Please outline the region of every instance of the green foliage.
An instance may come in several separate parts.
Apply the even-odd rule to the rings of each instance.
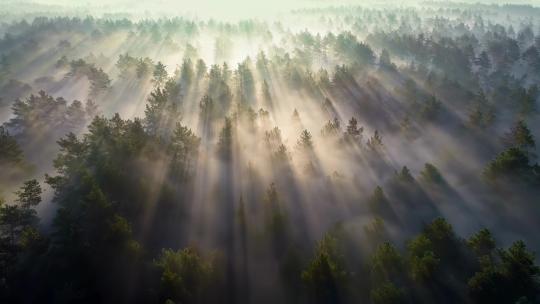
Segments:
[[[414,281],[421,282],[427,282],[434,278],[440,259],[436,257],[431,240],[424,235],[420,235],[408,242],[407,247],[410,276]]]
[[[400,182],[407,183],[413,183],[415,180],[413,176],[411,174],[409,169],[405,166],[404,165],[399,173],[397,173],[397,178]]]
[[[11,69],[9,61],[8,56],[4,54],[3,53],[1,57],[0,55],[0,83],[2,83],[8,79],[11,73]]]
[[[40,234],[37,230],[37,226],[39,221],[35,208],[41,201],[41,188],[39,184],[36,180],[31,180],[24,183],[20,190],[16,192],[17,198],[14,204],[6,204],[0,197],[0,300],[10,293],[16,290],[18,280],[22,274],[22,270],[19,263],[22,259],[24,254],[32,252],[38,244],[42,243],[42,238]],[[24,267],[28,264],[21,263]]]
[[[207,72],[207,66],[203,59],[198,59],[196,65],[195,71],[195,75],[197,80],[201,80],[202,78],[206,76]]]
[[[146,57],[147,58],[139,58],[136,65],[136,75],[138,79],[144,79],[150,76],[152,72],[152,67],[154,67],[154,63],[151,59]]]
[[[233,148],[233,126],[232,122],[230,118],[225,118],[225,123],[219,135],[218,148],[218,153],[221,158],[228,161],[232,158]]]
[[[251,62],[249,58],[241,63],[239,63],[235,74],[236,90],[236,95],[238,99],[239,103],[250,103],[254,100],[255,96],[255,83],[253,75],[251,71]]]
[[[37,181],[37,180],[33,179],[25,182],[24,183],[20,190],[16,192],[18,197],[16,203],[20,204],[24,208],[31,208],[37,206],[41,201],[41,195],[42,191],[41,187]]]
[[[521,241],[517,241],[511,247],[506,250],[499,250],[497,262],[484,264],[483,268],[472,277],[468,282],[468,287],[471,297],[478,303],[491,303],[495,302],[508,303],[513,303],[523,299],[535,299],[540,291],[539,279],[540,269],[534,262],[535,258],[533,254],[527,251],[525,244]]]
[[[328,121],[322,129],[320,134],[324,137],[336,137],[340,135],[341,135],[341,129],[339,120],[335,117],[333,121]]]
[[[496,114],[495,113],[495,107],[489,103],[486,97],[483,92],[479,92],[473,101],[473,103],[469,113],[469,124],[475,127],[484,128],[491,126],[494,122]]]
[[[404,290],[397,288],[393,283],[387,282],[382,284],[378,287],[372,290],[370,296],[373,304],[393,304],[406,303]]]
[[[386,242],[381,245],[380,244],[372,255],[371,266],[372,278],[376,283],[383,282],[394,279],[394,280],[398,279],[402,274],[404,270],[404,266],[403,259],[391,243]]]
[[[0,166],[5,167],[9,166],[18,165],[22,163],[24,158],[23,153],[14,137],[10,135],[8,131],[4,126],[0,126]]]
[[[362,141],[362,137],[364,129],[363,127],[358,128],[358,123],[356,119],[353,117],[349,120],[347,127],[346,128],[345,137],[345,141],[348,143],[353,143],[360,144]]]
[[[534,149],[536,145],[535,146],[535,141],[533,136],[531,132],[527,126],[524,120],[518,120],[511,129],[509,133],[506,134],[504,140],[507,146],[521,149],[522,151],[526,151],[529,149]]]
[[[348,32],[343,32],[338,35],[336,39],[335,50],[337,54],[343,58],[346,62],[350,62],[361,66],[374,64],[375,56],[370,46],[364,43],[358,42],[356,38],[352,33]]]
[[[287,164],[289,160],[290,162],[291,157],[289,152],[287,148],[284,144],[280,144],[277,148],[278,149],[274,151],[271,156],[273,160],[277,162],[279,164]]]
[[[88,63],[82,59],[70,61],[70,70],[66,76],[69,77],[77,77],[86,76],[89,81],[91,85],[89,93],[94,96],[99,94],[106,90],[110,87],[111,81],[108,75],[104,72],[102,68],[97,68],[93,63]]]
[[[373,194],[371,196],[368,200],[368,205],[371,211],[375,214],[384,218],[392,217],[393,213],[389,202],[384,193],[383,189],[378,185],[374,190]]]
[[[303,130],[300,135],[300,137],[298,141],[296,146],[299,151],[304,152],[308,152],[313,150],[314,146],[311,133],[307,130]]]
[[[52,245],[61,250],[53,250],[48,258],[50,263],[58,269],[59,275],[52,278],[48,284],[57,289],[63,285],[64,277],[69,277],[75,292],[85,292],[90,299],[95,293],[118,299],[126,297],[128,291],[125,285],[114,287],[113,282],[129,280],[130,270],[135,271],[139,268],[138,262],[141,256],[141,245],[133,239],[131,227],[127,219],[116,213],[115,208],[91,176],[84,176],[79,189],[69,189],[69,186],[61,190],[57,189],[60,196],[55,196],[60,208],[53,224]],[[81,198],[76,202],[70,202],[69,197],[70,191],[76,191]],[[95,274],[101,278],[101,283],[88,283]],[[78,272],[71,274],[80,264],[87,265]],[[74,255],[64,256],[62,252],[72,252]]]
[[[186,248],[182,250],[176,251],[169,249],[164,249],[155,264],[160,269],[161,277],[161,285],[160,296],[162,300],[171,300],[177,303],[200,303],[210,291],[209,288],[214,278],[214,268],[211,261],[207,260],[200,256],[198,252],[192,248]]]
[[[277,127],[265,132],[264,137],[267,146],[270,151],[270,156],[272,160],[277,164],[282,165],[286,165],[291,158],[290,154],[287,148],[283,143],[281,136],[281,130]]]
[[[189,89],[192,83],[194,77],[194,73],[191,59],[187,58],[183,62],[180,69],[180,82],[182,86],[188,89]]]
[[[266,230],[269,233],[273,247],[281,254],[278,249],[286,246],[287,242],[288,225],[286,212],[283,207],[282,203],[274,183],[271,183],[265,194],[264,201],[265,222]]]
[[[382,242],[384,241],[387,236],[387,231],[383,219],[379,217],[375,217],[369,224],[364,226],[364,232],[370,244],[374,244],[377,245]]]
[[[530,185],[534,185],[540,183],[540,170],[537,164],[530,164],[532,158],[536,156],[534,152],[536,145],[534,138],[526,123],[522,120],[518,120],[511,129],[509,133],[507,133],[503,139],[505,143],[509,148],[498,155],[492,161],[488,163],[484,169],[483,176],[490,182],[495,182],[498,180],[512,180]]]
[[[7,242],[8,245],[14,249],[18,245],[21,235],[26,228],[33,227],[37,224],[38,220],[37,214],[34,208],[41,202],[41,188],[39,184],[36,180],[31,180],[24,183],[20,190],[16,192],[17,198],[14,204],[6,204],[4,203],[0,205],[0,213],[1,239],[2,242]]]
[[[350,68],[344,65],[338,65],[335,69],[331,84],[332,84],[332,87],[337,88],[345,88],[353,84],[354,84],[354,78],[353,73],[350,69]]]
[[[270,130],[265,132],[265,141],[269,148],[274,148],[282,144],[281,130],[277,127],[274,127],[274,128]]]
[[[161,87],[166,81],[168,77],[168,73],[166,69],[166,67],[163,63],[159,61],[155,66],[153,72],[153,80],[157,87]]]
[[[120,54],[118,59],[116,63],[116,67],[119,71],[120,73],[120,77],[126,79],[130,77],[130,74],[135,73],[135,70],[137,66],[138,62],[137,58],[131,56],[127,53],[123,54]]]
[[[538,303],[540,270],[533,254],[519,241],[507,249],[497,249],[494,236],[485,228],[464,241],[442,217],[429,223],[433,216],[453,210],[466,210],[473,197],[476,211],[510,202],[510,213],[499,218],[506,225],[515,214],[533,213],[540,173],[535,154],[538,90],[538,79],[540,39],[532,29],[537,11],[533,6],[426,3],[426,10],[349,7],[295,9],[293,24],[252,20],[232,22],[186,18],[137,19],[115,15],[103,18],[36,17],[33,21],[18,20],[21,9],[9,3],[0,41],[0,108],[15,100],[9,122],[0,128],[0,171],[9,173],[8,163],[20,166],[26,156],[38,165],[55,194],[45,213],[53,218],[40,226],[36,211],[43,191],[37,180],[26,181],[8,202],[0,199],[0,303],[250,303],[254,302],[329,303]],[[426,164],[417,181],[406,165],[393,174],[396,163],[446,149],[461,155],[435,155],[454,178],[468,176],[488,150],[498,147],[494,133],[515,114],[520,118],[505,138],[506,150],[487,165],[483,175],[490,181],[496,181],[497,188],[485,188],[468,179],[465,186],[447,183],[435,165]],[[92,99],[97,103],[68,102],[43,92],[30,96],[31,86]],[[152,86],[142,118],[123,119],[113,111],[138,112],[137,99]],[[185,245],[192,241],[222,253],[226,264]],[[161,60],[164,55],[168,62],[181,55],[185,58],[171,76]],[[353,202],[365,192],[366,184],[382,183],[365,202]],[[58,139],[58,153],[51,171],[46,162]],[[117,59],[114,83],[107,74],[115,55],[125,51]],[[338,221],[339,225],[314,245],[313,238]],[[227,63],[207,65],[203,57],[215,62],[228,59],[240,64],[231,70]],[[325,31],[298,30],[306,19]],[[261,49],[254,62],[237,56],[253,52],[253,47]],[[374,132],[364,147],[362,122]],[[527,232],[528,220],[511,228],[512,233]],[[204,47],[215,40],[215,56]],[[91,53],[106,46],[112,47],[96,57]],[[298,149],[293,163],[289,149],[295,144]],[[295,107],[291,121],[282,114]],[[83,51],[84,60],[67,59]],[[104,116],[97,116],[97,104],[103,105]],[[306,128],[322,128],[320,134],[310,133]],[[79,90],[89,82],[89,96]],[[3,174],[0,183],[10,179],[13,174]],[[419,234],[418,223],[429,222]],[[187,119],[180,123],[180,108]],[[215,162],[213,151],[224,161]],[[356,115],[341,125],[346,115]],[[191,127],[203,132],[200,139]],[[266,190],[263,184],[276,180]],[[432,143],[445,145],[433,150]],[[300,174],[303,168],[312,175]]]
[[[456,252],[459,248],[458,240],[455,234],[451,225],[443,218],[437,218],[429,224],[424,228],[424,233],[428,239],[432,242],[433,246],[433,250],[435,254],[441,257],[452,257]]]
[[[180,114],[176,103],[171,100],[170,92],[165,89],[158,87],[150,94],[145,110],[145,127],[148,133],[152,135],[158,135],[164,137],[170,136],[172,130],[180,117]]]
[[[482,229],[470,237],[467,242],[468,246],[473,250],[477,257],[491,256],[496,247],[495,241],[491,233],[488,229]]]
[[[218,65],[212,65],[209,72],[208,76],[209,80],[208,85],[208,95],[212,100],[216,102],[216,107],[220,110],[225,110],[229,106],[231,102],[233,97],[230,88],[228,84],[228,73],[231,73],[227,69],[226,65],[222,68]]]
[[[168,94],[169,101],[176,106],[179,106],[183,100],[182,91],[182,87],[180,83],[175,80],[171,78],[165,82],[164,88],[165,90]]]
[[[178,174],[180,176],[185,178],[191,174],[192,164],[196,159],[201,139],[195,135],[192,131],[178,122],[172,136],[170,144],[171,155],[172,155],[171,165]]]
[[[423,170],[422,170],[420,174],[423,181],[429,184],[436,184],[441,185],[445,183],[444,179],[437,168],[433,165],[429,163],[426,163]]]
[[[514,89],[511,93],[511,99],[515,102],[515,106],[518,110],[520,115],[525,116],[529,116],[537,112],[536,105],[536,100],[538,97],[538,86],[532,86],[527,89],[522,87],[518,87]]]
[[[346,269],[345,261],[341,247],[341,239],[339,234],[327,233],[318,245],[314,257],[310,262],[306,270],[302,271],[302,279],[308,289],[309,293],[314,301],[318,303],[336,303],[341,298],[351,276]]]
[[[80,141],[75,135],[70,134],[59,141],[60,152],[54,162],[55,168],[60,175],[53,177],[49,176],[47,180],[56,192],[56,200],[69,202],[73,198],[80,197],[87,189],[80,181],[90,178],[100,189],[114,197],[117,207],[126,211],[126,214],[137,214],[139,209],[146,204],[145,199],[153,189],[155,181],[153,176],[145,174],[144,167],[145,161],[158,165],[166,160],[168,165],[163,177],[170,178],[186,173],[195,157],[199,142],[198,138],[189,130],[179,125],[172,132],[172,136],[164,141],[144,129],[140,120],[122,120],[117,114],[112,119],[96,117],[88,128],[89,132]],[[163,183],[163,198],[167,197],[167,183]]]
[[[376,129],[372,137],[369,138],[366,144],[372,151],[377,152],[381,152],[384,147],[382,140],[382,136],[379,133]]]
[[[262,93],[263,101],[267,104],[271,104],[272,102],[272,95],[267,81],[265,80],[263,80],[262,87],[261,89]]]
[[[52,137],[63,135],[65,132],[77,130],[86,123],[86,119],[92,117],[86,117],[80,102],[75,100],[69,106],[67,101],[60,97],[56,99],[41,90],[37,95],[31,95],[25,100],[16,100],[12,106],[13,116],[7,123],[7,127],[18,131],[18,136],[24,137],[31,137],[39,135],[48,135]]]
[[[528,155],[519,148],[512,147],[502,152],[485,167],[483,174],[488,181],[494,182],[501,179],[504,180],[509,180],[513,179],[514,181],[523,182],[526,184],[537,184],[540,180],[540,170],[537,165],[530,165]]]
[[[200,109],[200,113],[202,117],[203,117],[205,121],[210,121],[214,118],[215,114],[215,109],[214,100],[208,95],[204,95],[201,100],[199,105]]]

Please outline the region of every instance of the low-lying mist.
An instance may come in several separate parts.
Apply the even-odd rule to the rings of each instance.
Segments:
[[[333,303],[363,301],[378,303],[483,303],[484,289],[476,286],[490,273],[502,273],[510,254],[529,253],[515,240],[525,240],[528,250],[539,251],[540,171],[538,166],[540,53],[540,8],[525,3],[506,5],[398,1],[361,4],[329,1],[219,2],[161,1],[154,3],[96,1],[85,5],[52,1],[8,2],[14,13],[0,9],[0,112],[0,220],[8,258],[20,263],[1,274],[0,298],[24,303],[43,298],[47,302],[147,302],[184,303],[225,302],[235,303],[316,302]],[[504,300],[539,299],[533,284],[511,290]],[[37,288],[33,295],[20,295],[23,285]],[[45,281],[45,273],[56,270],[54,278]],[[506,277],[500,281],[509,286],[515,282]],[[396,301],[381,301],[390,294]]]

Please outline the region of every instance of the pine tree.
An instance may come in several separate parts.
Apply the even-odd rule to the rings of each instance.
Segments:
[[[297,148],[302,151],[310,151],[312,150],[314,146],[311,133],[309,131],[305,130],[303,130],[300,136],[300,138],[297,142]]]
[[[180,74],[181,74],[180,78],[180,82],[184,88],[188,91],[192,83],[194,77],[194,73],[192,64],[191,59],[187,58],[186,60],[185,58],[180,69]]]
[[[429,163],[426,163],[423,170],[420,172],[422,180],[426,182],[427,183],[439,184],[443,184],[444,183],[444,179],[437,168],[433,165]]]
[[[219,155],[225,160],[229,161],[232,157],[233,149],[233,128],[231,119],[225,117],[225,123],[219,135],[218,148]]]
[[[368,201],[368,204],[371,211],[377,215],[383,217],[389,215],[390,210],[390,206],[388,201],[384,193],[382,188],[379,186],[377,186]]]
[[[330,137],[339,136],[341,133],[340,121],[336,118],[335,117],[333,121],[328,121],[322,129],[320,134],[324,137]]]
[[[367,146],[373,151],[379,151],[384,147],[382,142],[382,138],[379,134],[378,130],[375,130],[374,134],[373,135],[367,142]]]
[[[23,153],[14,137],[11,136],[5,127],[0,125],[0,166],[13,165],[21,164],[23,160]]]
[[[401,170],[397,175],[399,181],[407,183],[411,183],[414,182],[414,178],[411,174],[409,169],[405,166],[403,166]]]
[[[42,191],[41,187],[38,182],[34,179],[24,182],[23,186],[16,193],[18,197],[16,201],[19,204],[24,208],[29,209],[37,206],[41,201],[41,197]]]
[[[168,76],[167,69],[166,71],[166,66],[160,61],[155,65],[153,73],[153,80],[157,87],[161,87],[165,82]]]
[[[263,101],[267,104],[271,104],[272,100],[272,96],[271,95],[269,86],[266,80],[263,80],[261,91],[262,91]]]
[[[523,150],[535,149],[535,141],[532,134],[524,120],[519,119],[512,127],[509,133],[506,134],[504,140],[508,147],[516,147]]]

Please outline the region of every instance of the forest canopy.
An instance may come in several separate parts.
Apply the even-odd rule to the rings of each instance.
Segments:
[[[540,6],[534,2],[466,1],[458,2],[380,1],[363,3],[327,1],[161,1],[152,6],[146,1],[95,1],[85,4],[64,0],[5,1],[0,9],[0,303],[540,303],[539,229],[540,199]]]

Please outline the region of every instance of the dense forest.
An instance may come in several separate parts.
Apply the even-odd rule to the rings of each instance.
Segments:
[[[540,146],[540,6],[521,4],[485,4],[424,2],[420,5],[308,5],[263,18],[221,19],[175,13],[153,16],[116,11],[80,9],[10,0],[0,11],[0,303],[540,303],[540,268],[537,259],[540,248]]]

